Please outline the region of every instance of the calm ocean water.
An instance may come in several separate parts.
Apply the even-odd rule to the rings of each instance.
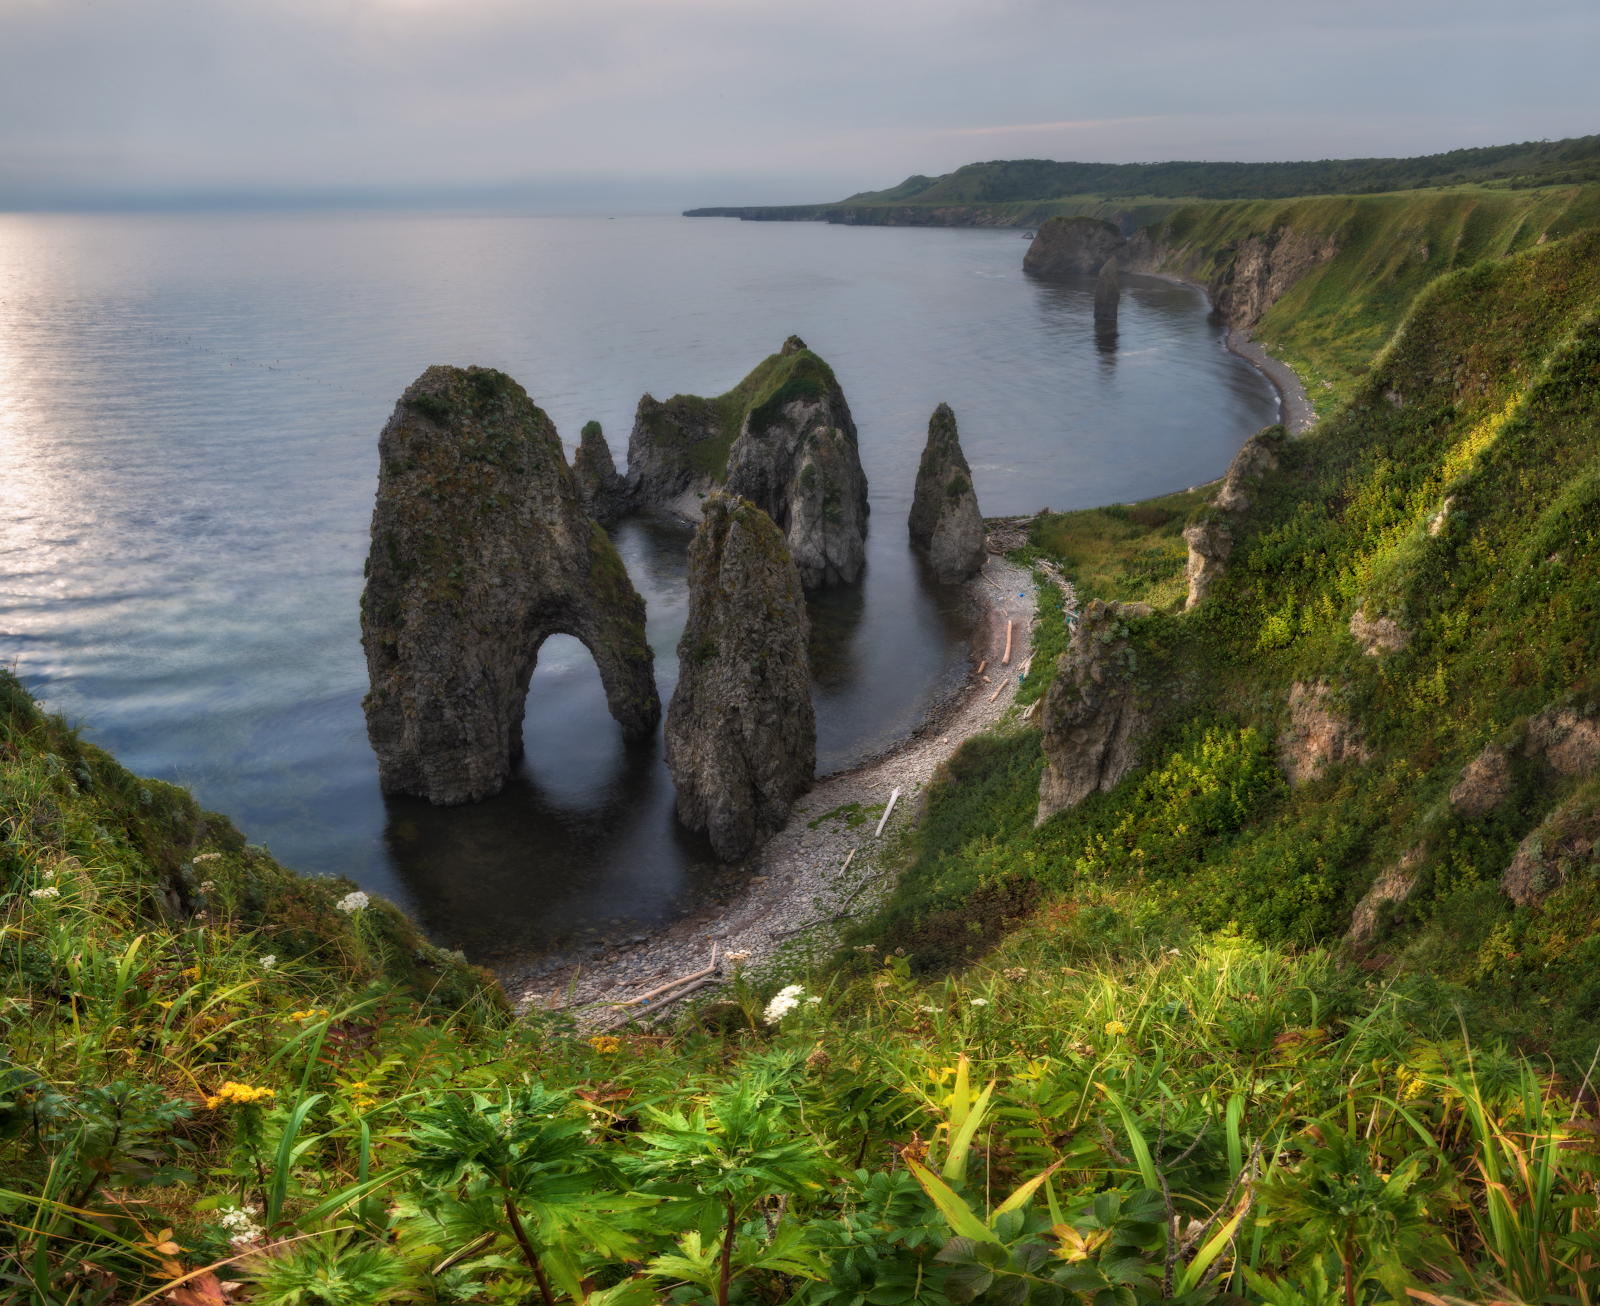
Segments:
[[[1276,397],[1256,371],[1226,352],[1197,289],[1126,277],[1118,335],[1096,338],[1090,279],[1046,283],[1023,275],[1021,233],[863,228],[700,219],[376,215],[0,216],[0,657],[133,770],[183,783],[293,867],[345,874],[408,908],[436,940],[492,963],[653,924],[714,885],[709,847],[677,828],[659,742],[628,747],[618,738],[587,651],[566,636],[546,643],[529,693],[526,764],[502,796],[472,808],[442,809],[381,796],[358,702],[366,686],[356,615],[376,473],[376,437],[401,390],[432,362],[503,368],[551,414],[570,450],[583,421],[598,418],[620,459],[640,392],[720,394],[795,332],[834,365],[856,418],[873,503],[865,582],[813,603],[820,770],[834,769],[904,736],[965,669],[966,618],[959,597],[927,582],[907,545],[905,520],[928,415],[941,399],[953,404],[984,512],[991,515],[1132,500],[1217,477],[1247,434],[1275,419]],[[613,531],[635,583],[646,597],[663,701],[672,693],[684,610],[684,528],[638,518]]]

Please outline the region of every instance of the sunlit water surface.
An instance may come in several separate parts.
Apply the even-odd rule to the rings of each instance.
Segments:
[[[906,543],[906,516],[929,413],[941,399],[953,404],[984,512],[994,515],[1133,500],[1217,477],[1247,434],[1276,418],[1276,396],[1256,371],[1225,351],[1200,291],[1150,278],[1125,278],[1119,330],[1095,334],[1091,278],[1046,282],[1023,275],[1021,233],[867,228],[672,218],[364,215],[0,216],[0,653],[54,709],[79,719],[132,770],[184,783],[292,867],[345,874],[410,910],[436,940],[493,963],[640,931],[717,888],[710,847],[677,827],[660,742],[622,743],[586,650],[565,636],[546,643],[528,697],[526,761],[500,797],[454,810],[381,795],[359,703],[366,686],[356,615],[376,477],[376,437],[401,390],[430,363],[493,365],[518,378],[571,444],[584,421],[597,417],[621,459],[640,392],[720,394],[795,332],[834,366],[858,424],[872,510],[865,581],[812,601],[820,770],[836,769],[904,737],[964,673],[969,617],[958,593],[930,583]],[[671,695],[684,616],[686,528],[634,518],[612,532],[645,600],[663,701]]]

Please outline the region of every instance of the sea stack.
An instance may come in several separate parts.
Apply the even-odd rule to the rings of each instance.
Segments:
[[[1120,299],[1117,260],[1113,257],[1105,262],[1098,275],[1094,301],[1094,318],[1097,323],[1116,324]]]
[[[511,377],[492,369],[434,366],[406,390],[380,436],[379,481],[360,619],[371,687],[363,703],[383,790],[455,805],[498,793],[521,752],[524,704],[539,648],[550,634],[569,633],[586,645],[599,668],[611,712],[628,738],[650,737],[661,717],[651,648],[645,637],[645,608],[607,535],[585,514],[553,424]]]
[[[599,421],[589,421],[582,429],[580,442],[575,452],[572,468],[575,484],[585,512],[595,521],[606,523],[624,515],[630,506],[624,479],[617,471]]]
[[[986,560],[984,525],[972,483],[969,466],[960,445],[956,420],[948,404],[940,403],[929,421],[927,442],[919,465],[909,526],[912,543],[927,553],[930,564],[941,582],[954,584],[976,573]]]
[[[811,787],[815,769],[816,733],[808,655],[809,625],[799,573],[779,529],[766,513],[750,501],[719,493],[706,499],[701,522],[689,550],[689,614],[678,649],[680,678],[666,713],[665,759],[677,790],[677,812],[685,827],[707,833],[718,856],[728,862],[744,861],[785,824],[796,798]]]
[[[806,589],[853,584],[864,567],[868,485],[860,464],[856,429],[843,393],[829,366],[794,335],[777,354],[768,357],[730,392],[714,399],[679,394],[662,403],[647,394],[641,399],[629,445],[627,489],[632,502],[662,506],[697,521],[705,498],[719,490],[751,501],[769,515],[781,531]]]

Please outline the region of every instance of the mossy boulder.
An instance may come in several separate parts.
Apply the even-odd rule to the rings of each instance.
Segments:
[[[667,711],[665,759],[676,786],[678,818],[690,829],[707,833],[719,857],[731,863],[745,860],[785,824],[796,798],[811,786],[815,767],[816,733],[808,655],[809,625],[800,577],[781,532],[767,514],[750,501],[719,493],[710,497],[689,550],[689,615],[679,647],[680,679]]]
[[[361,618],[371,689],[363,703],[384,792],[418,795],[440,805],[476,801],[498,792],[523,749],[524,704],[539,648],[550,634],[567,633],[585,643],[600,670],[610,710],[629,738],[649,737],[661,717],[651,649],[645,637],[645,609],[608,537],[585,513],[553,423],[512,378],[492,369],[433,366],[406,390],[379,439],[380,472]]]
[[[940,403],[930,419],[927,440],[919,466],[908,528],[913,545],[926,552],[932,569],[943,583],[954,583],[976,573],[986,560],[984,525],[968,465],[960,444],[956,419],[948,404]]]

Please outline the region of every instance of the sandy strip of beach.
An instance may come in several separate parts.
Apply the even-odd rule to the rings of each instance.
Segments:
[[[572,1010],[586,1027],[600,1029],[628,1012],[596,1004],[619,1003],[710,966],[714,948],[724,981],[736,965],[757,966],[792,941],[821,949],[836,941],[841,928],[876,905],[891,890],[898,868],[887,855],[898,835],[915,818],[935,769],[967,738],[990,728],[1009,710],[1031,653],[1036,590],[1030,573],[993,555],[967,584],[980,614],[973,633],[969,683],[951,707],[893,750],[858,767],[821,778],[799,802],[788,823],[751,862],[748,875],[734,891],[637,942],[609,949],[598,957],[529,979],[508,980],[508,994],[522,1012],[535,1008]],[[896,789],[900,791],[881,836],[876,833],[882,811]],[[644,1021],[664,1010],[659,1001],[632,1009]],[[1009,620],[1013,624],[1010,664],[1001,665]]]

